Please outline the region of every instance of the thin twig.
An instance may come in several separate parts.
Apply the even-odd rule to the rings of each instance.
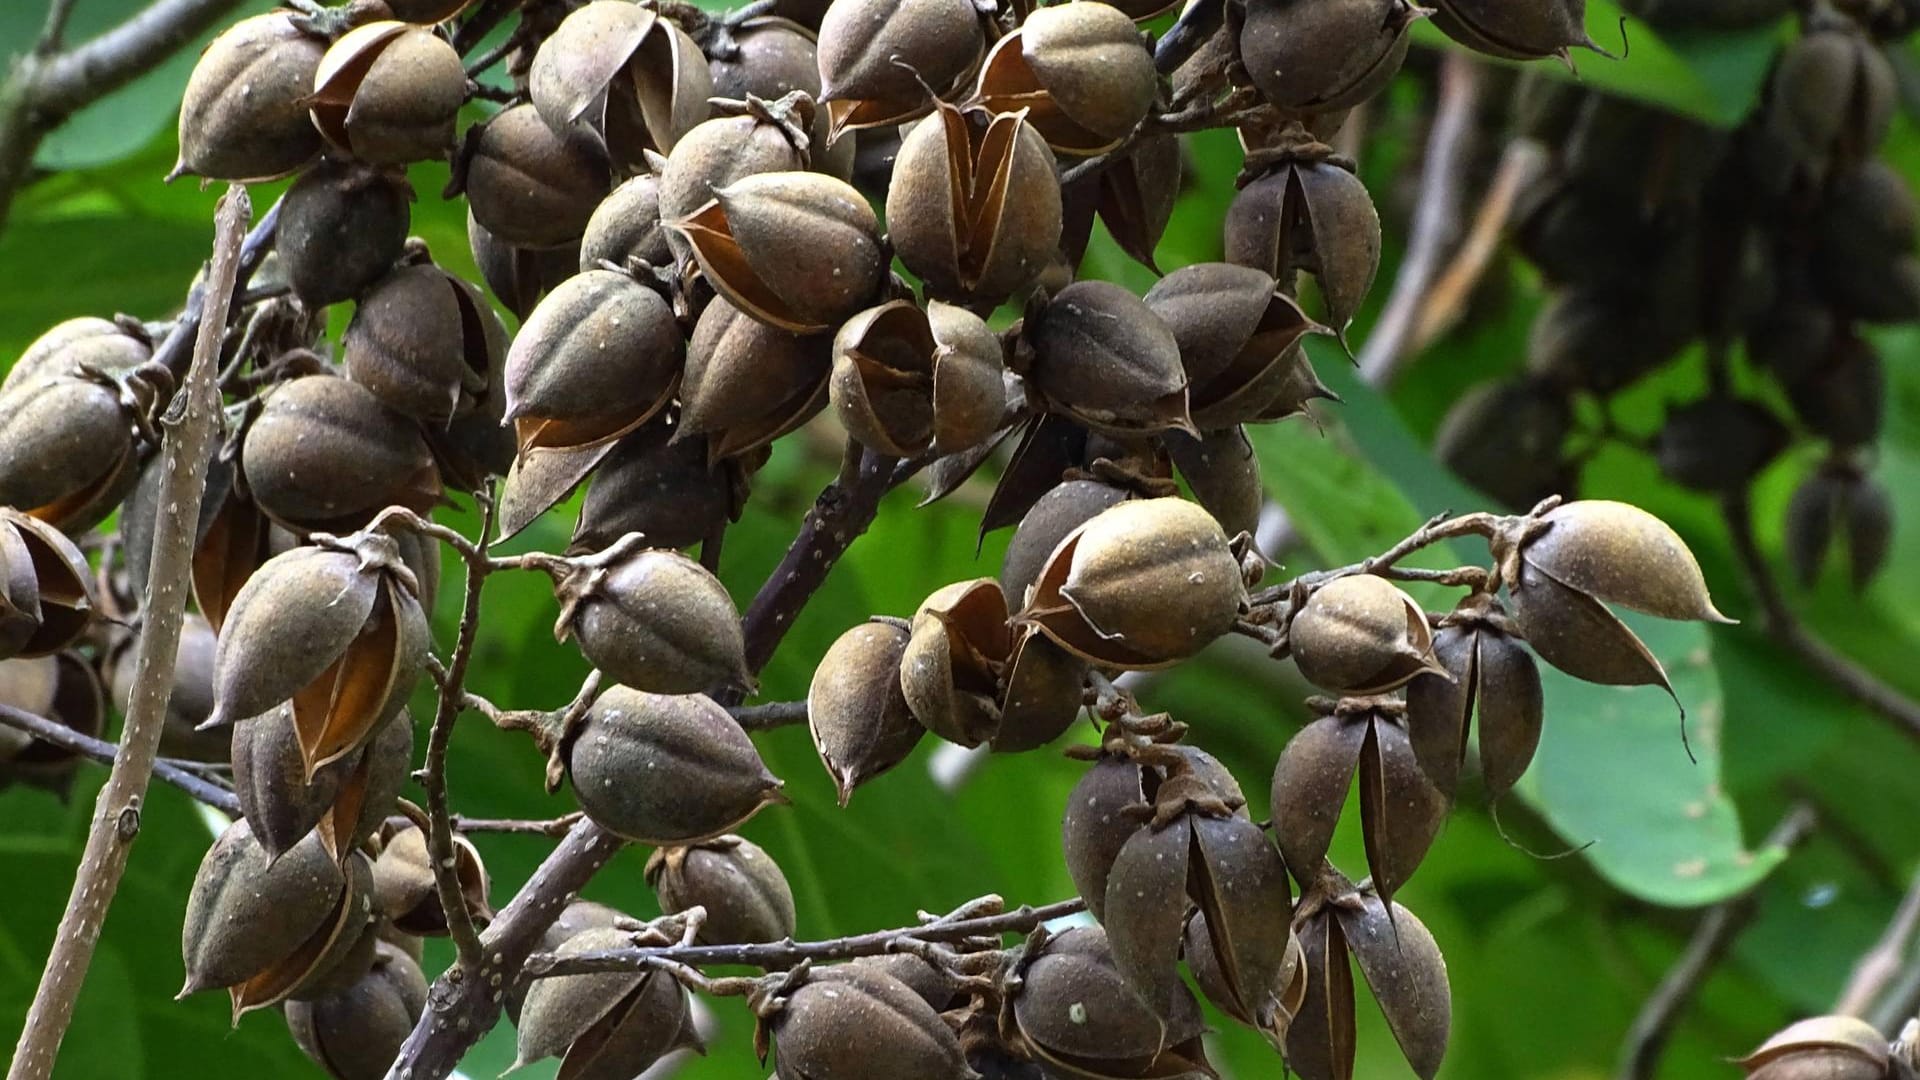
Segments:
[[[1916,873],[1888,925],[1872,947],[1856,961],[1848,980],[1831,1013],[1867,1017],[1871,1010],[1909,961],[1908,955],[1920,926],[1920,871]]]
[[[1454,326],[1463,317],[1473,293],[1489,268],[1520,196],[1548,164],[1548,154],[1538,143],[1523,138],[1511,141],[1503,153],[1493,179],[1455,256],[1434,281],[1421,301],[1408,349],[1415,355]]]
[[[730,712],[743,729],[749,732],[770,730],[782,727],[808,723],[807,704],[804,700],[761,704],[756,706],[741,706],[732,708]]]
[[[143,624],[136,647],[135,675],[118,754],[96,803],[86,846],[71,894],[17,1048],[8,1080],[41,1080],[50,1075],[109,908],[140,826],[141,805],[153,770],[168,705],[188,589],[191,550],[209,462],[221,415],[215,373],[251,206],[244,187],[230,186],[216,213],[213,255],[207,274],[210,295],[186,378],[162,423],[165,427],[162,489],[154,529],[147,595],[141,609]]]
[[[63,46],[66,29],[78,0],[52,0],[48,8],[48,14],[36,46],[37,53],[44,57],[56,54]]]
[[[1674,1028],[1710,974],[1757,911],[1761,882],[1711,908],[1699,922],[1688,945],[1645,1002],[1627,1034],[1617,1075],[1620,1080],[1651,1080]],[[1809,805],[1796,802],[1766,838],[1765,845],[1791,850],[1805,840],[1817,823],[1817,816]]]
[[[819,941],[803,942],[786,941],[756,944],[635,947],[585,953],[563,959],[547,954],[531,958],[525,970],[534,978],[595,972],[642,970],[665,961],[692,966],[741,965],[771,970],[790,967],[803,961],[832,962],[899,951],[902,941],[953,942],[1008,933],[1026,933],[1046,922],[1086,911],[1085,902],[1078,897],[1038,907],[1024,906],[1016,910],[957,920],[943,920]]]
[[[1723,503],[1723,513],[1735,554],[1747,577],[1750,592],[1760,607],[1762,624],[1775,641],[1848,696],[1883,717],[1909,737],[1920,741],[1920,703],[1884,682],[1813,635],[1800,620],[1785,599],[1754,536],[1750,498],[1743,490],[1727,496]]]
[[[99,763],[112,765],[119,750],[115,744],[86,735],[53,720],[0,703],[0,724],[26,732],[41,740]],[[178,788],[195,799],[232,817],[241,816],[238,800],[232,791],[195,774],[182,763],[159,758],[154,765],[152,776]]]
[[[451,816],[451,825],[454,831],[466,835],[483,833],[543,836],[558,839],[568,834],[585,816],[580,812],[576,811],[557,818],[540,820],[475,818],[456,814]]]

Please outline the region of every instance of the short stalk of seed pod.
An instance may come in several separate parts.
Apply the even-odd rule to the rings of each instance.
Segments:
[[[902,687],[900,668],[911,637],[906,627],[876,619],[850,629],[832,644],[815,670],[807,696],[807,720],[817,752],[833,781],[843,807],[856,787],[901,763],[928,730],[917,721]]]
[[[797,926],[793,894],[784,874],[771,856],[758,846],[736,835],[725,835],[695,845],[657,849],[646,862],[645,877],[658,896],[663,912],[673,914],[699,906],[707,913],[696,934],[698,940],[709,945],[746,944],[790,940]]]
[[[738,613],[723,585],[700,564],[676,552],[645,547],[640,534],[631,534],[601,552],[563,560],[554,588],[562,609],[555,625],[556,641],[576,640],[588,660],[613,679],[633,688],[659,694],[688,694],[712,687],[752,688],[753,678],[747,667]]]
[[[1201,1038],[1206,1026],[1197,1001],[1182,985],[1167,1014],[1158,1013],[1129,986],[1117,967],[1105,929],[1090,925],[1052,934],[1042,929],[1030,936],[1009,981],[1012,988],[1000,1005],[999,1038],[1067,1075],[1097,1078],[1162,1075],[1213,1075]]]

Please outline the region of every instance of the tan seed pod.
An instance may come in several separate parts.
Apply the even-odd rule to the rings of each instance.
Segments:
[[[0,463],[0,506],[9,506],[65,529],[81,532],[102,520],[131,488],[139,475],[132,405],[111,379],[80,374],[28,380],[0,393],[0,444],[10,448]]]
[[[1889,1064],[1888,1039],[1869,1024],[1852,1016],[1818,1016],[1794,1022],[1772,1036],[1752,1053],[1737,1062],[1747,1073],[1748,1080],[1879,1080],[1887,1075]]]
[[[379,1080],[384,1077],[426,1007],[428,984],[417,961],[393,944],[378,942],[371,970],[350,987],[338,993],[310,1001],[287,1002],[285,1015],[290,1033],[305,1055],[335,1080]]]
[[[721,686],[752,687],[738,612],[723,585],[699,563],[671,550],[635,548],[633,538],[595,556],[575,557],[570,573],[555,586],[562,612],[555,626],[556,641],[577,640],[584,656],[613,679],[636,689],[662,694],[689,694]]]
[[[688,131],[658,167],[657,212],[661,221],[674,222],[689,216],[715,197],[716,191],[755,174],[803,170],[809,167],[810,132],[815,106],[803,93],[775,101],[753,100],[726,104],[718,114]],[[691,252],[685,237],[668,231],[666,238],[674,254],[684,256]]]
[[[995,114],[1027,110],[1027,119],[1054,150],[1083,156],[1104,152],[1121,142],[1149,112],[1158,86],[1153,60],[1131,18],[1117,8],[1100,2],[1038,9],[1014,32],[997,41],[983,62],[972,100]]]
[[[900,665],[910,637],[907,629],[884,622],[868,622],[848,630],[831,645],[815,670],[807,696],[808,723],[817,752],[834,782],[843,807],[856,787],[902,762],[927,731],[915,718],[901,686]]]
[[[249,181],[273,179],[294,172],[321,152],[322,140],[309,118],[306,101],[326,48],[324,41],[298,28],[290,12],[278,11],[246,18],[220,34],[199,57],[183,95],[179,123],[180,158],[170,176],[190,174],[211,179]]]
[[[942,1019],[910,986],[874,967],[844,965],[808,972],[798,986],[776,999],[780,1006],[761,1022],[772,1036],[778,1080],[852,1080],[892,1076],[931,1080],[978,1080],[978,1074],[968,1067],[955,1034]]]
[[[1020,521],[1003,557],[1000,581],[1005,594],[1024,605],[1028,590],[1038,578],[1052,553],[1061,541],[1100,513],[1129,497],[1130,493],[1121,488],[1095,480],[1071,480],[1055,486],[1037,500]]]
[[[441,494],[439,473],[417,424],[383,404],[371,391],[353,381],[328,375],[308,375],[281,384],[267,395],[265,403],[245,432],[240,459],[248,490],[256,506],[275,521],[297,531],[316,530],[341,533],[366,525],[378,511],[394,504],[422,513],[429,513]]]
[[[669,974],[653,971],[592,973],[535,980],[527,992],[520,1014],[516,1068],[549,1057],[561,1057],[560,1075],[583,1080],[610,1080],[635,1076],[675,1049],[700,1047],[699,1037],[692,1025],[688,995]],[[620,948],[631,943],[632,933],[607,927],[580,931],[558,946],[555,954],[568,957]]]
[[[747,19],[731,30],[736,51],[730,56],[709,58],[714,98],[744,100],[750,95],[770,102],[797,90],[817,100],[821,93],[816,32],[787,17],[768,15]]]
[[[1424,612],[1407,594],[1381,576],[1356,574],[1337,578],[1314,590],[1290,624],[1288,642],[1296,665],[1307,681],[1336,694],[1358,696],[1382,693],[1402,686],[1423,672],[1436,670],[1432,652],[1432,636]]]
[[[440,903],[426,833],[417,823],[396,829],[389,826],[381,830],[385,840],[372,866],[376,908],[398,931],[419,937],[446,936],[449,932],[446,914]],[[463,834],[452,835],[454,870],[462,902],[469,916],[481,927],[491,920],[493,912],[488,899],[490,880],[480,853]]]
[[[528,73],[528,90],[533,106],[549,128],[575,144],[593,148],[625,172],[644,169],[648,152],[668,154],[685,134],[708,117],[708,100],[715,94],[708,61],[697,44],[670,19],[660,18],[650,9],[613,0],[597,0],[573,11],[539,47]]]
[[[645,870],[646,880],[657,893],[663,913],[674,914],[699,905],[707,916],[698,933],[698,941],[714,945],[763,943],[792,938],[796,925],[794,898],[783,871],[762,848],[738,836],[728,835],[691,846],[658,849],[649,857]]]
[[[464,188],[474,220],[502,242],[535,249],[558,246],[580,239],[596,205],[611,187],[610,167],[602,152],[591,145],[569,142],[553,132],[530,104],[505,108],[469,137],[471,143],[464,178]]]
[[[1408,31],[1427,11],[1401,0],[1336,0],[1312,5],[1257,1],[1249,4],[1239,39],[1239,56],[1266,101],[1290,112],[1317,114],[1352,108],[1383,90],[1403,64],[1410,42]]]
[[[622,272],[593,268],[568,279],[541,301],[513,341],[506,360],[506,418],[514,423],[522,455],[534,448],[579,448],[614,439],[640,426],[666,408],[677,386],[686,345],[667,302],[656,292]]]
[[[378,165],[402,165],[446,156],[453,149],[457,114],[466,99],[467,78],[460,57],[451,44],[431,30],[396,21],[375,21],[352,28],[330,46],[316,71],[309,103],[314,124],[333,147],[359,160]]]
[[[103,372],[122,374],[132,371],[152,356],[152,340],[138,323],[87,316],[68,319],[54,325],[32,341],[0,379],[0,393],[49,377],[77,374],[83,364]]]
[[[1271,786],[1271,809],[1275,834],[1286,865],[1304,890],[1312,888],[1318,880],[1360,759],[1369,726],[1368,719],[1328,715],[1310,722],[1289,740],[1276,763]]]
[[[972,747],[992,737],[999,727],[998,686],[994,665],[1007,657],[1011,646],[1005,599],[991,578],[947,585],[928,597],[912,620],[910,637],[899,663],[901,689],[915,718],[936,735],[962,746]]]
[[[64,651],[48,656],[0,661],[0,702],[49,718],[85,737],[99,738],[104,732],[107,717],[104,694],[91,664],[74,651]],[[47,790],[65,803],[69,795],[82,755],[41,740],[15,734],[0,738],[0,791],[16,783]]]
[[[1630,504],[1601,500],[1581,500],[1561,504],[1539,519],[1548,527],[1521,547],[1520,557],[1564,584],[1599,599],[1665,618],[1730,623],[1713,605],[1697,562],[1677,532],[1656,517]]]
[[[798,428],[827,405],[832,339],[828,335],[798,336],[761,321],[723,297],[716,297],[702,312],[688,344],[686,367],[681,389],[681,437],[706,434],[710,461],[747,455]]]
[[[398,267],[374,284],[360,301],[342,340],[348,378],[371,391],[385,406],[432,426],[444,428],[455,416],[472,412],[489,389],[489,375],[505,347],[506,335],[491,307],[472,285],[431,264]]]
[[[833,139],[853,130],[894,125],[925,114],[934,106],[934,94],[944,94],[971,74],[986,48],[980,13],[968,0],[833,0],[819,24],[818,64],[821,80],[821,99],[827,110]]]
[[[660,178],[652,173],[645,173],[622,182],[595,207],[581,239],[579,270],[583,272],[601,267],[602,262],[624,267],[635,258],[657,267],[669,266],[673,258],[659,203]]]
[[[1147,769],[1131,759],[1115,754],[1104,754],[1080,777],[1068,798],[1062,824],[1063,860],[1077,890],[1097,920],[1104,917],[1108,880],[1115,859],[1140,826],[1129,808],[1148,806],[1150,795]],[[1152,776],[1156,787],[1160,777]]]

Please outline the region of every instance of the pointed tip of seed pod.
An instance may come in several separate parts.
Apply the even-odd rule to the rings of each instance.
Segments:
[[[172,169],[163,177],[163,183],[170,184],[182,176],[192,174],[183,156],[176,161]]]
[[[1358,367],[1358,358],[1351,345],[1348,333],[1348,326],[1343,326],[1337,329],[1332,330],[1332,334],[1351,363]]]
[[[832,770],[833,779],[835,783],[838,805],[842,809],[847,808],[858,781],[850,769],[843,769]]]
[[[181,988],[174,997],[174,1001],[181,1001],[192,995],[208,988],[200,983],[192,972],[188,972]]]

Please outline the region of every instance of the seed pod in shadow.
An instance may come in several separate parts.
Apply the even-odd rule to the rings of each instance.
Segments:
[[[399,165],[445,157],[454,147],[457,115],[466,98],[467,79],[459,54],[449,42],[429,29],[384,20],[361,24],[332,43],[315,73],[312,96],[308,100],[314,125],[332,146],[358,160],[378,165]]]
[[[93,611],[93,575],[85,557],[66,535],[50,523],[0,505],[0,658],[45,656],[61,650],[78,639],[91,622]]]
[[[399,827],[382,827],[383,843],[373,865],[376,906],[398,931],[417,936],[446,936],[449,932],[445,910],[441,907],[425,831],[417,823]],[[454,871],[460,888],[460,897],[470,917],[483,927],[493,916],[488,897],[490,880],[477,848],[462,834],[452,835]]]
[[[659,204],[661,178],[651,173],[645,173],[622,182],[595,207],[582,236],[579,257],[579,270],[583,272],[599,268],[603,262],[623,267],[636,258],[658,268],[670,265],[673,257]]]
[[[295,296],[311,309],[355,299],[390,270],[403,255],[414,192],[399,175],[360,164],[328,160],[305,172],[288,190],[280,207],[275,246],[281,267]]]
[[[667,1054],[682,1048],[702,1048],[693,1025],[687,992],[665,971],[588,973],[533,980],[520,1011],[515,1068],[551,1057],[562,1058],[559,1075],[580,1080],[624,1080],[642,1073]],[[556,956],[568,957],[622,948],[632,944],[632,933],[608,927],[581,931],[556,948]]]
[[[1510,509],[1525,510],[1551,495],[1571,495],[1579,472],[1566,458],[1562,445],[1573,420],[1568,394],[1541,380],[1488,382],[1463,394],[1448,412],[1435,439],[1435,455],[1462,478]]]
[[[925,311],[906,300],[896,300],[853,316],[836,334],[829,397],[848,434],[879,453],[908,458],[930,449],[947,454],[968,449],[990,438],[1001,423],[1005,402],[1001,345],[981,318],[964,309],[934,301]]]
[[[878,1080],[883,1077],[912,1077],[927,1080],[979,1080],[967,1065],[955,1035],[942,1018],[908,985],[875,967],[844,965],[798,973],[773,995],[757,994],[750,1000],[761,1019],[755,1044],[764,1047],[772,1040],[778,1080]]]
[[[934,107],[934,95],[943,95],[971,75],[987,47],[980,12],[967,0],[834,0],[819,22],[818,66],[821,82],[821,102],[826,108],[833,140],[857,129],[889,127],[925,114]]]
[[[1655,453],[1663,475],[1676,483],[1701,492],[1724,492],[1744,488],[1791,443],[1792,435],[1772,411],[1755,401],[1719,396],[1712,396],[1669,409],[1657,439]]]
[[[1281,280],[1300,270],[1315,275],[1326,311],[1325,322],[1345,344],[1345,332],[1366,297],[1379,266],[1381,245],[1379,217],[1366,188],[1352,172],[1335,161],[1303,159],[1282,163],[1244,187],[1230,204],[1225,223],[1225,260],[1261,270]]]
[[[247,488],[256,505],[272,519],[296,531],[346,532],[365,525],[380,509],[396,504],[421,513],[429,512],[442,493],[438,470],[417,425],[381,402],[375,394],[354,381],[326,375],[310,375],[293,379],[272,390],[243,437],[241,460]]]
[[[1820,1016],[1797,1021],[1773,1035],[1754,1052],[1736,1062],[1746,1072],[1747,1080],[1879,1080],[1888,1075],[1890,1060],[1887,1038],[1865,1021],[1849,1016]]]
[[[1139,812],[1147,809],[1161,778],[1158,773],[1121,754],[1104,753],[1084,772],[1068,797],[1062,824],[1063,860],[1079,894],[1097,920],[1104,917],[1108,881],[1115,859],[1139,828]]]
[[[749,176],[764,173],[804,170],[809,167],[810,131],[814,121],[814,104],[805,94],[775,100],[757,99],[723,103],[714,115],[689,131],[658,166],[657,212],[661,221],[672,222],[689,216],[715,197],[715,192]],[[684,257],[691,251],[685,238],[669,231],[665,238],[675,255]]]
[[[276,859],[319,827],[324,848],[341,856],[375,831],[392,811],[410,772],[414,725],[405,708],[383,723],[364,749],[321,767],[307,776],[291,702],[232,726],[232,753],[234,792],[258,842]]]
[[[583,259],[575,245],[538,249],[531,249],[508,244],[487,231],[473,216],[470,209],[467,215],[467,233],[470,252],[483,280],[499,302],[523,322],[546,293],[577,272],[583,262],[591,269],[598,264]]]
[[[1005,598],[992,578],[946,585],[924,600],[911,622],[910,636],[899,662],[899,682],[913,716],[930,731],[956,745],[973,747],[992,737],[1000,721],[995,663],[1004,660],[1012,648]]]
[[[569,553],[602,551],[629,533],[643,533],[649,544],[663,548],[686,548],[705,540],[719,524],[738,517],[745,502],[751,463],[737,458],[710,465],[707,439],[700,437],[673,439],[679,428],[669,413],[620,438],[596,468],[572,538]]]
[[[298,28],[291,12],[278,11],[241,20],[214,39],[197,61],[184,91],[179,121],[180,158],[169,177],[190,174],[210,179],[249,181],[273,179],[295,171],[320,152],[322,138],[309,119],[306,101],[326,48],[325,41]]]
[[[1266,501],[1259,460],[1243,428],[1236,426],[1205,432],[1198,440],[1182,433],[1168,433],[1163,442],[1199,504],[1220,523],[1223,532],[1231,538],[1255,533]]]
[[[494,312],[474,286],[430,264],[399,267],[377,282],[361,300],[342,339],[348,376],[354,383],[366,387],[386,406],[430,426],[444,428],[455,416],[471,413],[490,388],[488,379],[506,348],[506,334]]]
[[[597,203],[611,186],[611,171],[603,152],[590,144],[566,141],[549,127],[531,104],[507,108],[467,135],[463,187],[473,218],[499,241],[531,249],[561,246],[581,237]]]
[[[224,764],[229,760],[231,731],[224,729],[205,731],[196,730],[211,714],[213,698],[213,676],[216,635],[203,617],[189,612],[182,622],[159,752],[162,757]],[[124,716],[130,707],[136,666],[138,634],[126,636],[108,652],[103,672],[114,708]]]
[[[1251,995],[1244,989],[1236,989],[1236,983],[1221,966],[1221,958],[1213,942],[1204,913],[1196,911],[1187,922],[1182,953],[1203,995],[1217,1008],[1235,1020],[1259,1030],[1279,1052],[1283,1053],[1288,1030],[1303,1006],[1307,990],[1307,976],[1303,953],[1298,938],[1289,933],[1287,953],[1273,975],[1276,981],[1270,986],[1254,989]],[[1250,995],[1255,1000],[1269,1003],[1264,1021],[1245,1011],[1245,1001]]]
[[[726,835],[694,845],[658,849],[649,857],[645,870],[646,881],[656,891],[663,913],[672,914],[697,906],[704,907],[707,916],[698,933],[698,940],[711,945],[746,944],[778,941],[792,937],[796,924],[794,898],[783,871],[763,849],[739,836]]]
[[[1305,401],[1278,402],[1291,387],[1296,365],[1306,363],[1304,354],[1295,347],[1309,335],[1329,332],[1310,319],[1266,271],[1228,263],[1198,263],[1168,274],[1145,295],[1144,302],[1165,321],[1179,345],[1182,365],[1190,380],[1189,397],[1193,422],[1205,431],[1265,419],[1278,403],[1291,413]],[[1308,397],[1332,397],[1313,375],[1309,363],[1305,372],[1315,390]]]
[[[817,100],[820,96],[821,84],[815,31],[789,18],[776,14],[750,17],[731,29],[736,53],[723,57],[718,55],[708,58],[714,98],[744,100],[750,95],[770,102],[797,90]]]
[[[0,379],[0,391],[7,391],[45,378],[78,373],[83,365],[111,374],[124,374],[132,371],[151,357],[154,343],[141,324],[125,319],[112,320],[88,316],[67,319],[55,324],[31,342]]]
[[[300,1049],[334,1080],[378,1080],[386,1074],[424,1010],[429,986],[417,962],[394,945],[379,941],[371,969],[358,982],[338,993],[310,1001],[288,1002],[284,1011],[289,1031]]]
[[[1432,1080],[1439,1068],[1448,1042],[1451,1019],[1451,994],[1444,961],[1431,935],[1411,911],[1350,887],[1317,903],[1321,905],[1301,922],[1300,935],[1309,985],[1300,1015],[1288,1034],[1286,1054],[1289,1066],[1305,1080],[1348,1080],[1353,1074],[1355,1046],[1354,986],[1349,957],[1357,961],[1410,1067],[1424,1080]]]
[[[580,807],[600,826],[634,841],[657,845],[689,844],[730,832],[771,803],[787,801],[780,791],[782,782],[768,771],[745,732],[722,707],[703,695],[671,696],[647,693],[622,686],[611,688],[595,702],[563,751]]]
[[[801,426],[827,405],[833,338],[823,334],[799,336],[766,324],[722,296],[711,301],[698,319],[688,345],[686,367],[681,389],[681,438],[706,434],[710,461],[748,455]]]
[[[65,651],[47,656],[0,661],[0,702],[54,721],[83,736],[98,738],[105,732],[106,704],[100,683],[91,665],[75,652]],[[17,783],[44,790],[67,802],[82,755],[8,727],[0,732],[0,792]]]
[[[1105,930],[1095,927],[1074,927],[1056,935],[1036,934],[1029,942],[1017,968],[1018,988],[1002,1005],[1000,1027],[1004,1041],[1021,1048],[1065,1077],[1215,1076],[1200,1040],[1205,1022],[1191,993],[1182,985],[1167,1016],[1158,1015],[1127,983],[1117,970]]]
[[[843,807],[857,786],[902,762],[928,730],[916,720],[901,686],[900,667],[910,636],[906,628],[878,621],[861,624],[847,631],[831,645],[815,670],[807,697],[808,722],[816,749],[834,782]]]
[[[1192,430],[1188,409],[1188,378],[1181,364],[1179,344],[1163,320],[1139,298],[1116,284],[1081,280],[1049,299],[1024,321],[1019,368],[1050,410],[1061,413],[1093,430],[1128,439],[1173,428]]]
[[[752,687],[753,679],[746,665],[739,615],[723,585],[700,564],[677,552],[637,547],[630,539],[598,554],[569,559],[570,571],[555,587],[562,611],[555,625],[556,641],[576,639],[584,656],[610,677],[633,688],[660,694],[689,694],[720,686]]]
[[[1444,619],[1434,641],[1435,657],[1451,678],[1429,673],[1417,677],[1407,688],[1407,724],[1414,753],[1427,777],[1451,800],[1464,759],[1473,717],[1478,714],[1481,769],[1489,801],[1498,801],[1517,781],[1532,761],[1544,724],[1544,700],[1537,664],[1515,635],[1503,609],[1488,597],[1470,597]]]
[[[1424,672],[1437,671],[1432,652],[1432,635],[1424,612],[1410,596],[1384,578],[1369,574],[1355,574],[1337,578],[1315,589],[1291,621],[1287,640],[1300,675],[1315,685],[1337,694],[1359,696],[1382,693],[1398,688]]]
[[[1128,490],[1095,480],[1074,480],[1058,484],[1037,500],[1021,520],[1006,550],[999,579],[1005,595],[1023,604],[1028,590],[1039,576],[1049,557],[1060,542],[1096,515],[1129,497]]]
[[[1090,664],[1034,628],[1013,635],[1012,651],[1004,668],[999,702],[1002,717],[989,745],[996,752],[1021,752],[1047,745],[1070,729],[1080,715]]]
[[[1898,98],[1897,77],[1893,66],[1872,40],[1847,19],[1818,22],[1783,50],[1773,73],[1766,125],[1803,164],[1818,175],[1831,166],[1866,159],[1886,139]]]
[[[1388,84],[1404,62],[1410,42],[1407,31],[1427,12],[1403,0],[1339,0],[1310,4],[1257,0],[1247,5],[1244,25],[1239,32],[1239,56],[1265,100],[1288,112],[1319,114],[1351,108],[1374,96]]]
[[[1597,48],[1585,31],[1585,0],[1441,0],[1433,16],[1435,25],[1455,41],[1488,55],[1510,59],[1527,60],[1567,56],[1573,47]]]
[[[528,73],[528,94],[544,124],[568,142],[594,149],[625,171],[638,171],[645,167],[647,151],[666,155],[688,131],[707,118],[713,83],[708,62],[698,45],[672,20],[658,16],[652,9],[608,0],[599,0],[571,12],[537,50]]]

